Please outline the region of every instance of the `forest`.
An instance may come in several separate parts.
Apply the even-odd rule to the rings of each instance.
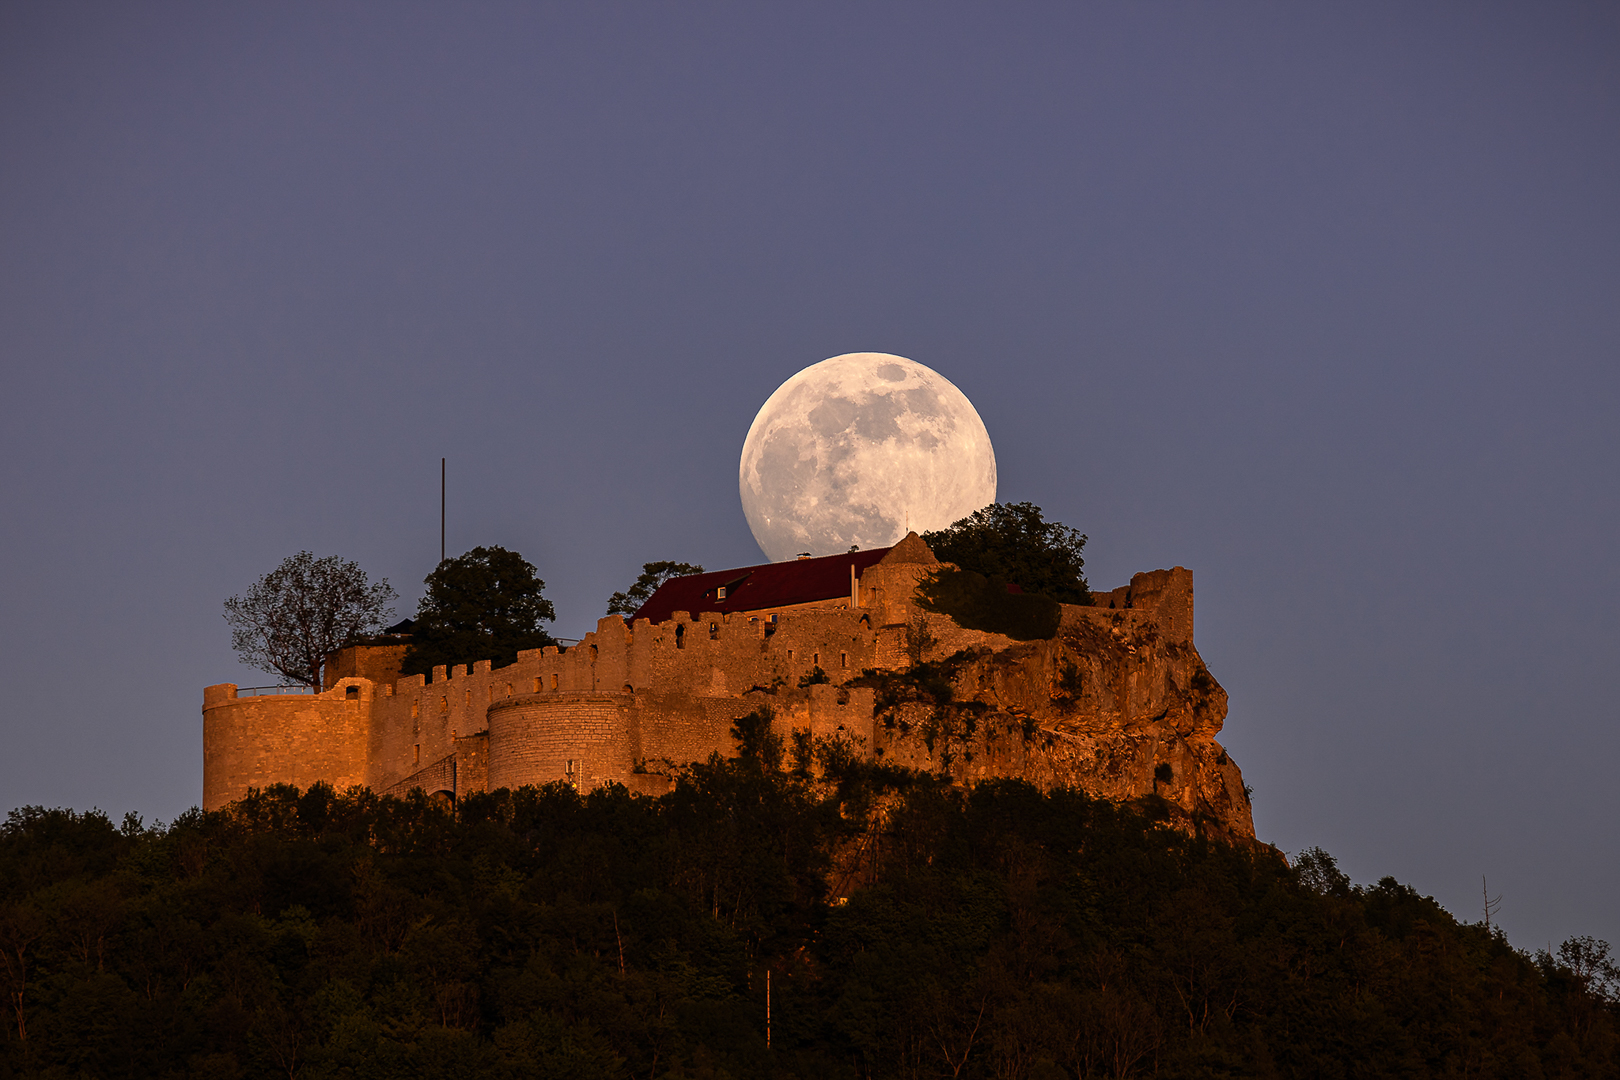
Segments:
[[[1176,829],[1152,798],[1127,806],[1005,781],[963,789],[934,776],[842,760],[829,775],[782,767],[753,740],[738,757],[691,766],[668,795],[652,799],[613,786],[583,794],[563,785],[470,795],[454,807],[351,790],[270,788],[218,812],[190,811],[166,826],[37,806],[12,811],[0,832],[0,941],[6,997],[0,1077],[384,1078],[855,1077],[1612,1077],[1620,1075],[1615,970],[1604,943],[1576,937],[1551,954],[1518,952],[1497,929],[1461,920],[1394,879],[1354,886],[1320,850],[1287,859],[1266,846],[1233,846]]]

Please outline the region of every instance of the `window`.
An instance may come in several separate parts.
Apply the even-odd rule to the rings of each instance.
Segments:
[[[553,673],[551,677],[551,688],[554,692],[559,689],[559,676],[557,673]]]
[[[717,590],[717,599],[722,601],[726,599],[727,595],[727,591],[726,586],[719,586]]]
[[[447,713],[449,709],[448,697],[446,696],[441,697],[440,709],[442,713]]]
[[[509,682],[506,687],[506,696],[509,697],[513,696],[513,685]]]
[[[714,622],[711,622],[709,628],[709,636],[711,640],[716,640],[718,637],[718,624]]]
[[[840,668],[848,668],[848,659],[847,652],[841,652],[840,657]]]
[[[819,652],[815,652],[817,653],[813,653],[813,666],[819,667]]]
[[[684,648],[684,636],[685,628],[684,624],[677,624],[675,631],[675,638],[677,650]]]
[[[465,705],[470,706],[472,699],[472,691],[469,687],[465,693]]]
[[[542,678],[537,676],[533,681],[533,692],[537,693],[542,690]]]
[[[414,744],[414,757],[413,764],[420,765],[420,754],[421,748],[420,744]]]
[[[345,698],[348,700],[357,700],[360,696],[360,688],[355,685],[350,685],[345,688]]]
[[[411,716],[414,720],[419,717],[419,712],[420,702],[413,702],[411,706]]]

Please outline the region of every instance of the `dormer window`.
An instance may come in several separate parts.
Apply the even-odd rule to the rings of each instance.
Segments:
[[[717,599],[722,601],[726,599],[727,594],[727,590],[726,586],[718,586],[716,593]]]

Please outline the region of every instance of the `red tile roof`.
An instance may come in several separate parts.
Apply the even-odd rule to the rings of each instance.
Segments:
[[[670,579],[661,585],[632,617],[657,622],[667,621],[677,611],[685,611],[695,617],[704,612],[741,612],[850,597],[850,567],[857,576],[887,555],[891,547],[838,555],[771,563]],[[720,587],[726,590],[725,600],[717,598]]]

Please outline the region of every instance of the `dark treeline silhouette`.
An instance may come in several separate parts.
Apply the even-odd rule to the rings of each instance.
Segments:
[[[0,947],[6,1004],[0,1075],[55,1077],[1029,1077],[1612,1077],[1620,1074],[1611,968],[1600,943],[1583,940],[1532,958],[1391,879],[1354,888],[1319,851],[1287,865],[1272,852],[1192,838],[1164,827],[1153,801],[1129,807],[1004,781],[964,792],[930,776],[847,764],[836,785],[762,767],[759,755],[697,766],[664,798],[556,787],[468,796],[452,813],[427,800],[275,787],[221,812],[192,811],[162,829],[61,810],[14,810],[0,834]]]

